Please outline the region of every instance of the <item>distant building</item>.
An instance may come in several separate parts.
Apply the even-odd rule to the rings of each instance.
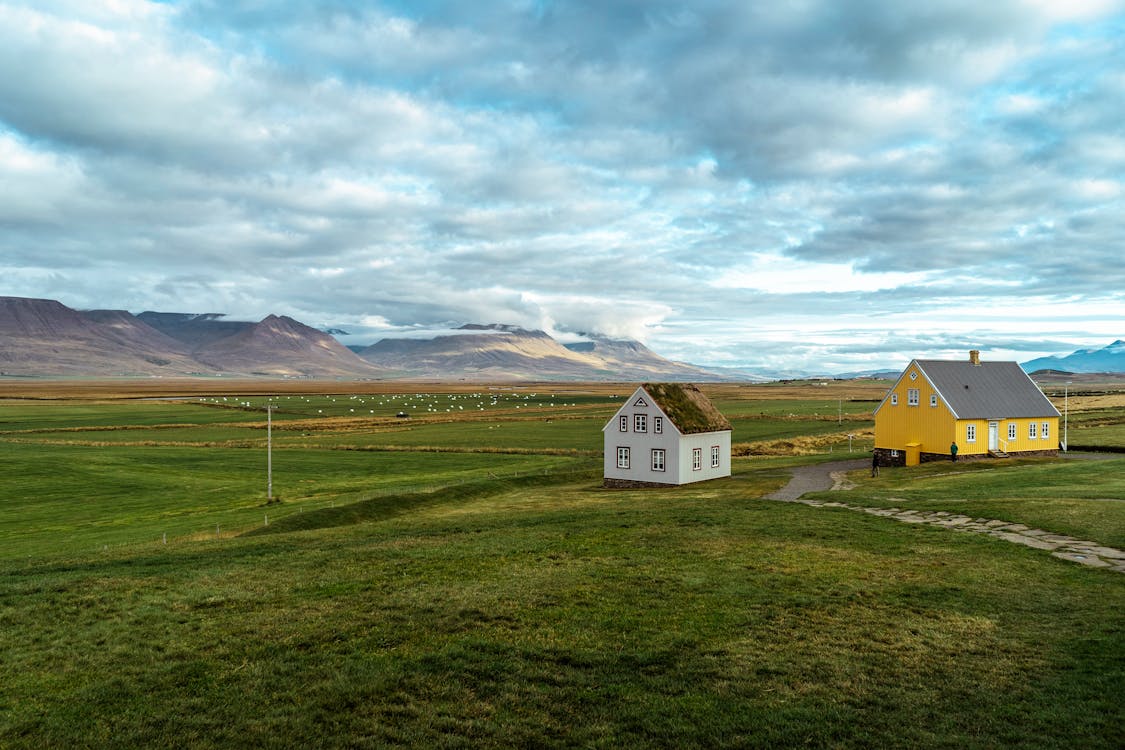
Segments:
[[[875,452],[880,465],[912,465],[935,460],[952,460],[954,443],[957,457],[968,459],[1017,455],[1057,455],[1059,412],[1016,362],[981,362],[978,350],[972,350],[967,360],[912,360],[875,410]]]
[[[729,476],[731,472],[731,424],[695,385],[675,383],[647,383],[637,388],[603,429],[604,443],[604,482],[606,487],[629,487],[677,485]]]

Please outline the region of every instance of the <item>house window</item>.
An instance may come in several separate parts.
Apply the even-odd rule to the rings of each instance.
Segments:
[[[915,371],[911,371],[909,376],[911,380],[911,381],[915,381],[917,378],[917,374]]]
[[[1008,440],[1017,440],[1017,424],[1014,422],[1010,422],[1008,425]]]
[[[896,393],[892,393],[891,396],[891,401],[890,401],[892,406],[898,404],[898,394]]]
[[[976,439],[976,426],[972,424],[966,425],[966,442],[970,443],[974,443]]]
[[[898,450],[896,449],[891,449],[890,454],[892,458],[897,458],[899,454]]]
[[[647,415],[641,414],[636,414],[634,417],[634,432],[642,433],[647,432]]]
[[[630,448],[626,447],[617,447],[617,468],[622,469],[630,469]]]
[[[930,399],[930,406],[935,408],[938,404],[938,400],[936,394],[931,394]]]
[[[665,470],[665,449],[652,449],[652,471],[661,472]]]
[[[662,434],[663,420],[662,416],[654,416],[653,425],[654,433],[658,434]]]
[[[907,396],[908,394],[908,405],[915,406],[919,405],[919,389],[908,389]]]
[[[692,467],[693,471],[699,471],[702,467],[702,448],[692,448]]]
[[[720,446],[711,446],[711,468],[718,468],[720,464]]]
[[[624,415],[619,417],[619,431],[624,432],[628,432],[628,417]]]
[[[1041,425],[1041,439],[1049,439],[1049,422],[1043,422]]]
[[[1033,422],[1029,422],[1028,429],[1028,439],[1037,439],[1037,423]]]

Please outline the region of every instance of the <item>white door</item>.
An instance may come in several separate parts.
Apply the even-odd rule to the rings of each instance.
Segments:
[[[998,437],[999,431],[998,422],[989,422],[988,429],[988,450],[995,451],[999,449]]]

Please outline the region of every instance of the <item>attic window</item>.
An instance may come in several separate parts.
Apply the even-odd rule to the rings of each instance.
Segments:
[[[653,421],[653,427],[654,433],[658,434],[662,434],[663,420],[662,416],[654,416]]]
[[[936,394],[931,394],[930,399],[930,406],[935,408],[938,404],[938,400]]]
[[[636,407],[647,407],[648,405],[646,401],[642,398],[638,398],[633,405]]]
[[[890,402],[892,406],[898,404],[898,394],[896,393],[892,393]]]
[[[911,371],[909,376],[912,381],[913,381],[917,379],[917,374],[915,371]]]

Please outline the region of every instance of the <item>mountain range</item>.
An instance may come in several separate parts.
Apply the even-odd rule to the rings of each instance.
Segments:
[[[62,376],[216,375],[223,374],[277,377],[356,378],[384,377],[387,372],[361,359],[329,335],[287,317],[270,315],[258,323],[227,321],[221,315],[144,312],[137,316],[122,310],[76,311],[54,300],[0,297],[0,373],[7,375]]]
[[[367,379],[406,378],[492,380],[728,380],[736,378],[663,358],[638,342],[590,335],[585,342],[565,346],[544,332],[503,325],[465,325],[454,334],[425,340],[390,339],[353,351],[328,334],[285,316],[270,315],[258,322],[232,321],[217,313],[192,314],[146,311],[136,315],[122,310],[74,310],[54,300],[0,297],[0,376],[156,376],[219,375]]]
[[[1021,364],[1022,368],[1029,373],[1044,370],[1051,370],[1074,373],[1094,373],[1125,372],[1125,341],[1117,340],[1104,348],[1078,350],[1068,355],[1060,357],[1055,356],[1038,358]]]
[[[638,342],[587,334],[588,341],[564,345],[542,331],[497,324],[467,324],[450,334],[428,339],[386,339],[356,351],[360,357],[373,364],[416,378],[457,378],[479,380],[513,380],[530,379],[587,381],[636,380],[716,381],[730,379],[698,366],[667,360]]]
[[[460,379],[478,381],[544,380],[601,381],[760,381],[801,376],[723,368],[709,369],[664,358],[637,341],[616,339],[587,333],[580,342],[563,344],[544,332],[497,324],[467,324],[453,332],[427,339],[385,339],[369,346],[347,348],[330,334],[339,330],[320,331],[286,316],[270,315],[258,322],[230,320],[218,313],[193,314],[146,311],[136,315],[122,310],[75,310],[53,300],[0,296],[0,376],[151,376],[220,375],[354,379]],[[1067,356],[1038,358],[1022,364],[1027,372],[1086,373],[1125,372],[1125,341],[1119,340],[1102,349],[1078,350]],[[895,376],[897,372],[874,371],[850,376]]]

